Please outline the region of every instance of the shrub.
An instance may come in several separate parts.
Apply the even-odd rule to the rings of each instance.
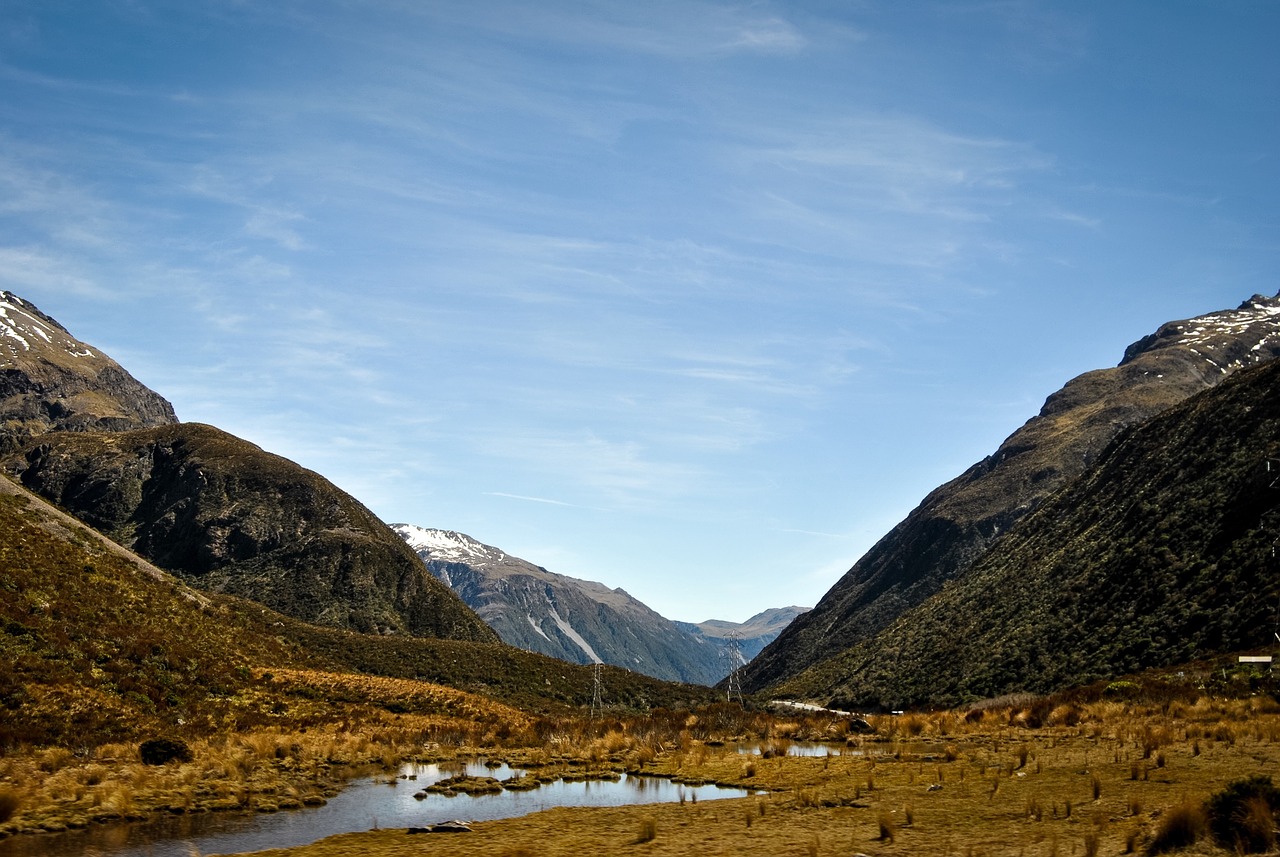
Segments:
[[[1204,810],[1195,802],[1185,802],[1171,808],[1165,812],[1147,849],[1148,854],[1154,855],[1194,844],[1204,833],[1207,825]]]
[[[0,789],[0,823],[8,822],[16,813],[21,803],[18,793],[12,788],[5,787]]]
[[[1210,831],[1218,844],[1239,852],[1250,853],[1270,850],[1276,843],[1276,814],[1280,807],[1280,789],[1273,785],[1270,775],[1256,775],[1246,779],[1234,781],[1206,801],[1205,808]]]
[[[193,757],[191,749],[185,742],[175,739],[157,738],[144,741],[139,748],[139,754],[142,762],[147,765],[163,765],[173,761],[184,762],[190,762]]]
[[[895,841],[897,829],[897,826],[892,816],[889,812],[883,810],[878,813],[879,841],[886,841],[891,844]]]

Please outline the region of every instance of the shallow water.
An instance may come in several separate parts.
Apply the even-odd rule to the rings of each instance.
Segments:
[[[855,748],[849,747],[842,743],[834,744],[807,742],[785,742],[786,755],[800,757],[817,757],[847,755],[863,755],[862,751]],[[763,742],[739,745],[737,752],[744,755],[761,755],[763,751],[779,746],[767,741]]]
[[[432,794],[419,801],[414,794],[437,780],[460,773],[463,767],[455,763],[442,765],[406,765],[399,773],[417,780],[396,779],[388,786],[387,776],[354,781],[324,806],[269,814],[220,812],[166,817],[154,821],[93,826],[86,830],[36,836],[18,836],[0,840],[0,857],[188,857],[192,854],[224,854],[301,845],[335,834],[381,828],[419,827],[454,819],[479,821],[515,817],[559,806],[614,806],[691,800],[705,800],[748,795],[747,790],[680,785],[661,778],[624,775],[618,782],[555,782],[530,791],[507,791],[492,795],[446,797]],[[504,766],[492,770],[478,762],[465,765],[466,774],[504,779],[523,773]]]

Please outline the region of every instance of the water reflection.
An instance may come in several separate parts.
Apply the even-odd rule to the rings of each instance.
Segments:
[[[767,742],[740,744],[736,752],[745,755],[781,755],[800,757],[817,757],[847,755],[864,755],[862,750],[841,744],[828,744],[824,743],[783,741]]]
[[[529,791],[504,791],[498,794],[448,797],[431,793],[419,800],[414,795],[434,782],[460,773],[506,779],[525,773],[504,765],[492,769],[477,761],[471,764],[407,765],[399,772],[403,779],[387,775],[353,782],[324,806],[272,814],[212,813],[167,817],[154,821],[117,825],[94,825],[90,830],[48,835],[12,837],[0,841],[0,857],[188,857],[192,854],[228,854],[306,844],[333,834],[381,828],[419,827],[455,819],[483,821],[515,817],[559,806],[614,806],[744,796],[749,791],[680,785],[660,778],[625,775],[618,781],[554,782]]]

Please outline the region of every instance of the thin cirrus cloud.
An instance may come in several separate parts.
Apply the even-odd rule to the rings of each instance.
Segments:
[[[503,4],[489,7],[481,16],[452,3],[429,13],[446,15],[484,29],[583,48],[611,49],[670,58],[716,57],[737,52],[787,54],[801,50],[810,42],[798,27],[783,16],[762,11],[768,7],[730,5],[702,2],[665,2],[643,6],[595,1],[573,9],[545,4],[535,8],[525,4]]]

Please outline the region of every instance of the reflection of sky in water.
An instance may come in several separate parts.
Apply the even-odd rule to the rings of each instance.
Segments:
[[[432,794],[420,801],[412,795],[434,782],[462,771],[462,765],[410,765],[403,767],[400,773],[416,776],[416,780],[398,779],[389,786],[386,777],[354,782],[322,807],[268,814],[249,815],[214,813],[166,818],[156,823],[96,828],[84,833],[0,839],[0,857],[189,857],[191,853],[212,854],[233,853],[304,844],[339,833],[381,828],[419,827],[453,819],[482,821],[513,817],[561,806],[607,806],[670,802],[735,797],[747,794],[743,790],[678,785],[662,778],[623,776],[619,782],[554,782],[530,791],[505,791],[496,795],[446,797]],[[466,774],[506,779],[523,773],[504,766],[491,770],[476,762],[466,766]]]
[[[850,748],[842,744],[830,744],[803,742],[782,742],[776,745],[766,741],[758,743],[745,744],[738,747],[737,752],[744,755],[761,755],[762,751],[775,747],[786,747],[785,755],[799,757],[817,757],[847,755],[863,755],[861,750]]]

